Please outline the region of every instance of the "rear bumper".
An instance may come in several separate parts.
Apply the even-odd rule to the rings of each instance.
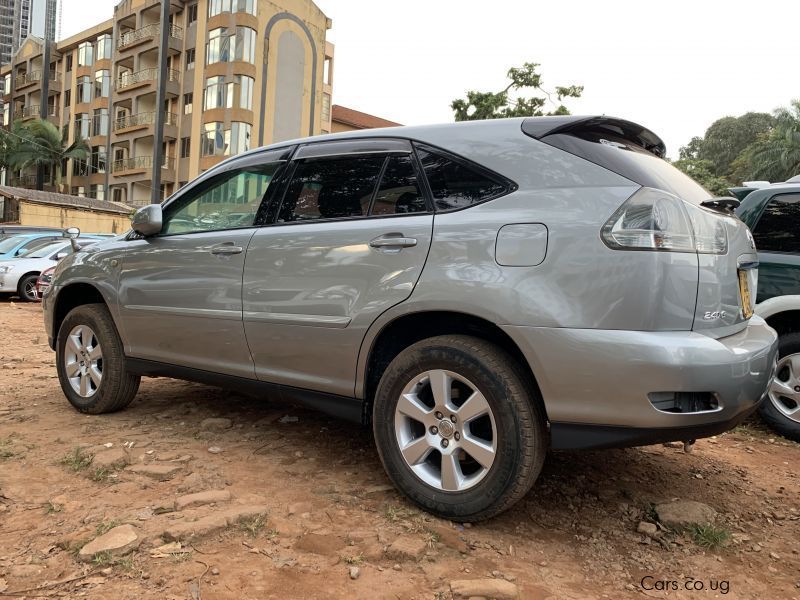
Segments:
[[[539,328],[507,326],[503,329],[515,340],[526,356],[537,379],[551,426],[551,443],[554,448],[585,448],[620,447],[698,438],[718,434],[734,426],[755,410],[763,398],[774,369],[777,353],[777,334],[757,315],[743,331],[719,340],[694,332],[647,332],[612,330]],[[716,408],[696,412],[676,413],[659,410],[651,403],[649,394],[691,392],[711,394],[716,400]]]

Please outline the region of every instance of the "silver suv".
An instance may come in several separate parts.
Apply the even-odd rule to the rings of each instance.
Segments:
[[[547,450],[631,446],[714,435],[733,427],[759,405],[774,370],[778,337],[753,311],[758,262],[750,230],[732,214],[729,200],[715,198],[664,160],[664,143],[650,131],[629,121],[604,117],[548,117],[365,131],[285,142],[236,156],[203,174],[163,203],[138,210],[130,233],[74,254],[60,263],[44,300],[45,321],[64,394],[76,409],[93,415],[122,409],[134,399],[142,375],[161,375],[237,388],[300,403],[371,426],[386,472],[399,489],[430,512],[466,522],[499,514],[524,496],[538,476]]]

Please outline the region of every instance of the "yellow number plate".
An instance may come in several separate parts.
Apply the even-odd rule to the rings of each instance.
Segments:
[[[751,299],[751,293],[749,287],[748,273],[744,270],[739,270],[738,272],[740,296],[742,307],[742,312],[745,319],[749,319],[753,314],[753,309]]]

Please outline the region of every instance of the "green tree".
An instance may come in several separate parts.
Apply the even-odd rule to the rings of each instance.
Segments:
[[[747,165],[754,179],[762,179],[772,181],[784,181],[800,173],[800,98],[792,101],[789,107],[781,108],[775,111],[775,125],[769,133],[760,137],[742,156],[742,162]]]
[[[727,179],[715,175],[713,163],[707,160],[698,158],[686,157],[673,162],[673,165],[691,177],[715,196],[729,196],[728,188],[732,186]]]
[[[507,76],[510,81],[506,88],[498,92],[467,91],[465,99],[456,99],[450,104],[457,121],[462,121],[526,116],[565,115],[570,112],[562,102],[565,97],[579,98],[584,90],[583,86],[556,86],[551,92],[543,88],[541,74],[536,71],[541,64],[526,62],[522,67],[509,69]],[[535,90],[539,94],[526,97],[516,94],[528,90]],[[547,111],[545,106],[550,103],[552,110]],[[512,90],[516,96],[511,96]]]
[[[66,159],[81,160],[88,160],[89,148],[84,140],[78,138],[71,144],[67,145],[67,140],[63,139],[61,130],[47,120],[35,120],[23,125],[12,151],[9,155],[9,165],[12,169],[21,170],[31,167],[37,168],[42,167],[47,171],[55,174],[54,182],[60,189],[62,161]]]

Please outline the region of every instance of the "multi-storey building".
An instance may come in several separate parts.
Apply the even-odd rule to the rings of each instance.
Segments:
[[[165,8],[159,0],[124,0],[116,6],[113,18],[52,46],[49,69],[43,65],[44,41],[29,37],[8,66],[0,70],[6,81],[4,124],[9,127],[14,120],[38,118],[44,107],[48,119],[61,128],[69,143],[81,136],[91,148],[89,161],[68,161],[63,166],[62,191],[137,205],[165,196],[224,158],[262,144],[331,131],[333,46],[324,39],[332,23],[311,0],[168,0]],[[23,173],[13,184],[31,186],[35,177]],[[47,101],[42,103],[44,74],[49,73]]]
[[[0,65],[8,64],[26,38],[31,35],[41,38],[53,40],[56,38],[56,29],[58,6],[57,0],[0,0]]]

